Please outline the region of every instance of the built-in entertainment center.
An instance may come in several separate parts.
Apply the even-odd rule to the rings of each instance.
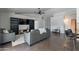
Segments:
[[[32,19],[27,19],[17,18],[11,17],[10,20],[10,30],[16,33],[17,34],[19,34],[19,30],[24,30],[25,32],[28,28],[29,30],[29,31],[33,29],[34,29],[34,20]]]

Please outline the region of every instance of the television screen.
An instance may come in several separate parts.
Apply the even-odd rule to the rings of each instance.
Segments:
[[[29,29],[29,25],[19,25],[19,30],[24,30]]]

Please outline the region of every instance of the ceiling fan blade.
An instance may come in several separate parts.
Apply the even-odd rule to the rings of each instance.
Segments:
[[[40,9],[42,8],[38,8],[38,11],[34,11],[34,13],[41,15],[46,13]]]

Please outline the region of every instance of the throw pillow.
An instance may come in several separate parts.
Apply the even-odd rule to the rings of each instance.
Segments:
[[[9,33],[8,30],[3,30],[3,33]]]

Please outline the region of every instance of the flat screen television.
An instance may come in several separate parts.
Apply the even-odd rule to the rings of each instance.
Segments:
[[[29,25],[19,25],[19,30],[25,30],[29,29]]]

